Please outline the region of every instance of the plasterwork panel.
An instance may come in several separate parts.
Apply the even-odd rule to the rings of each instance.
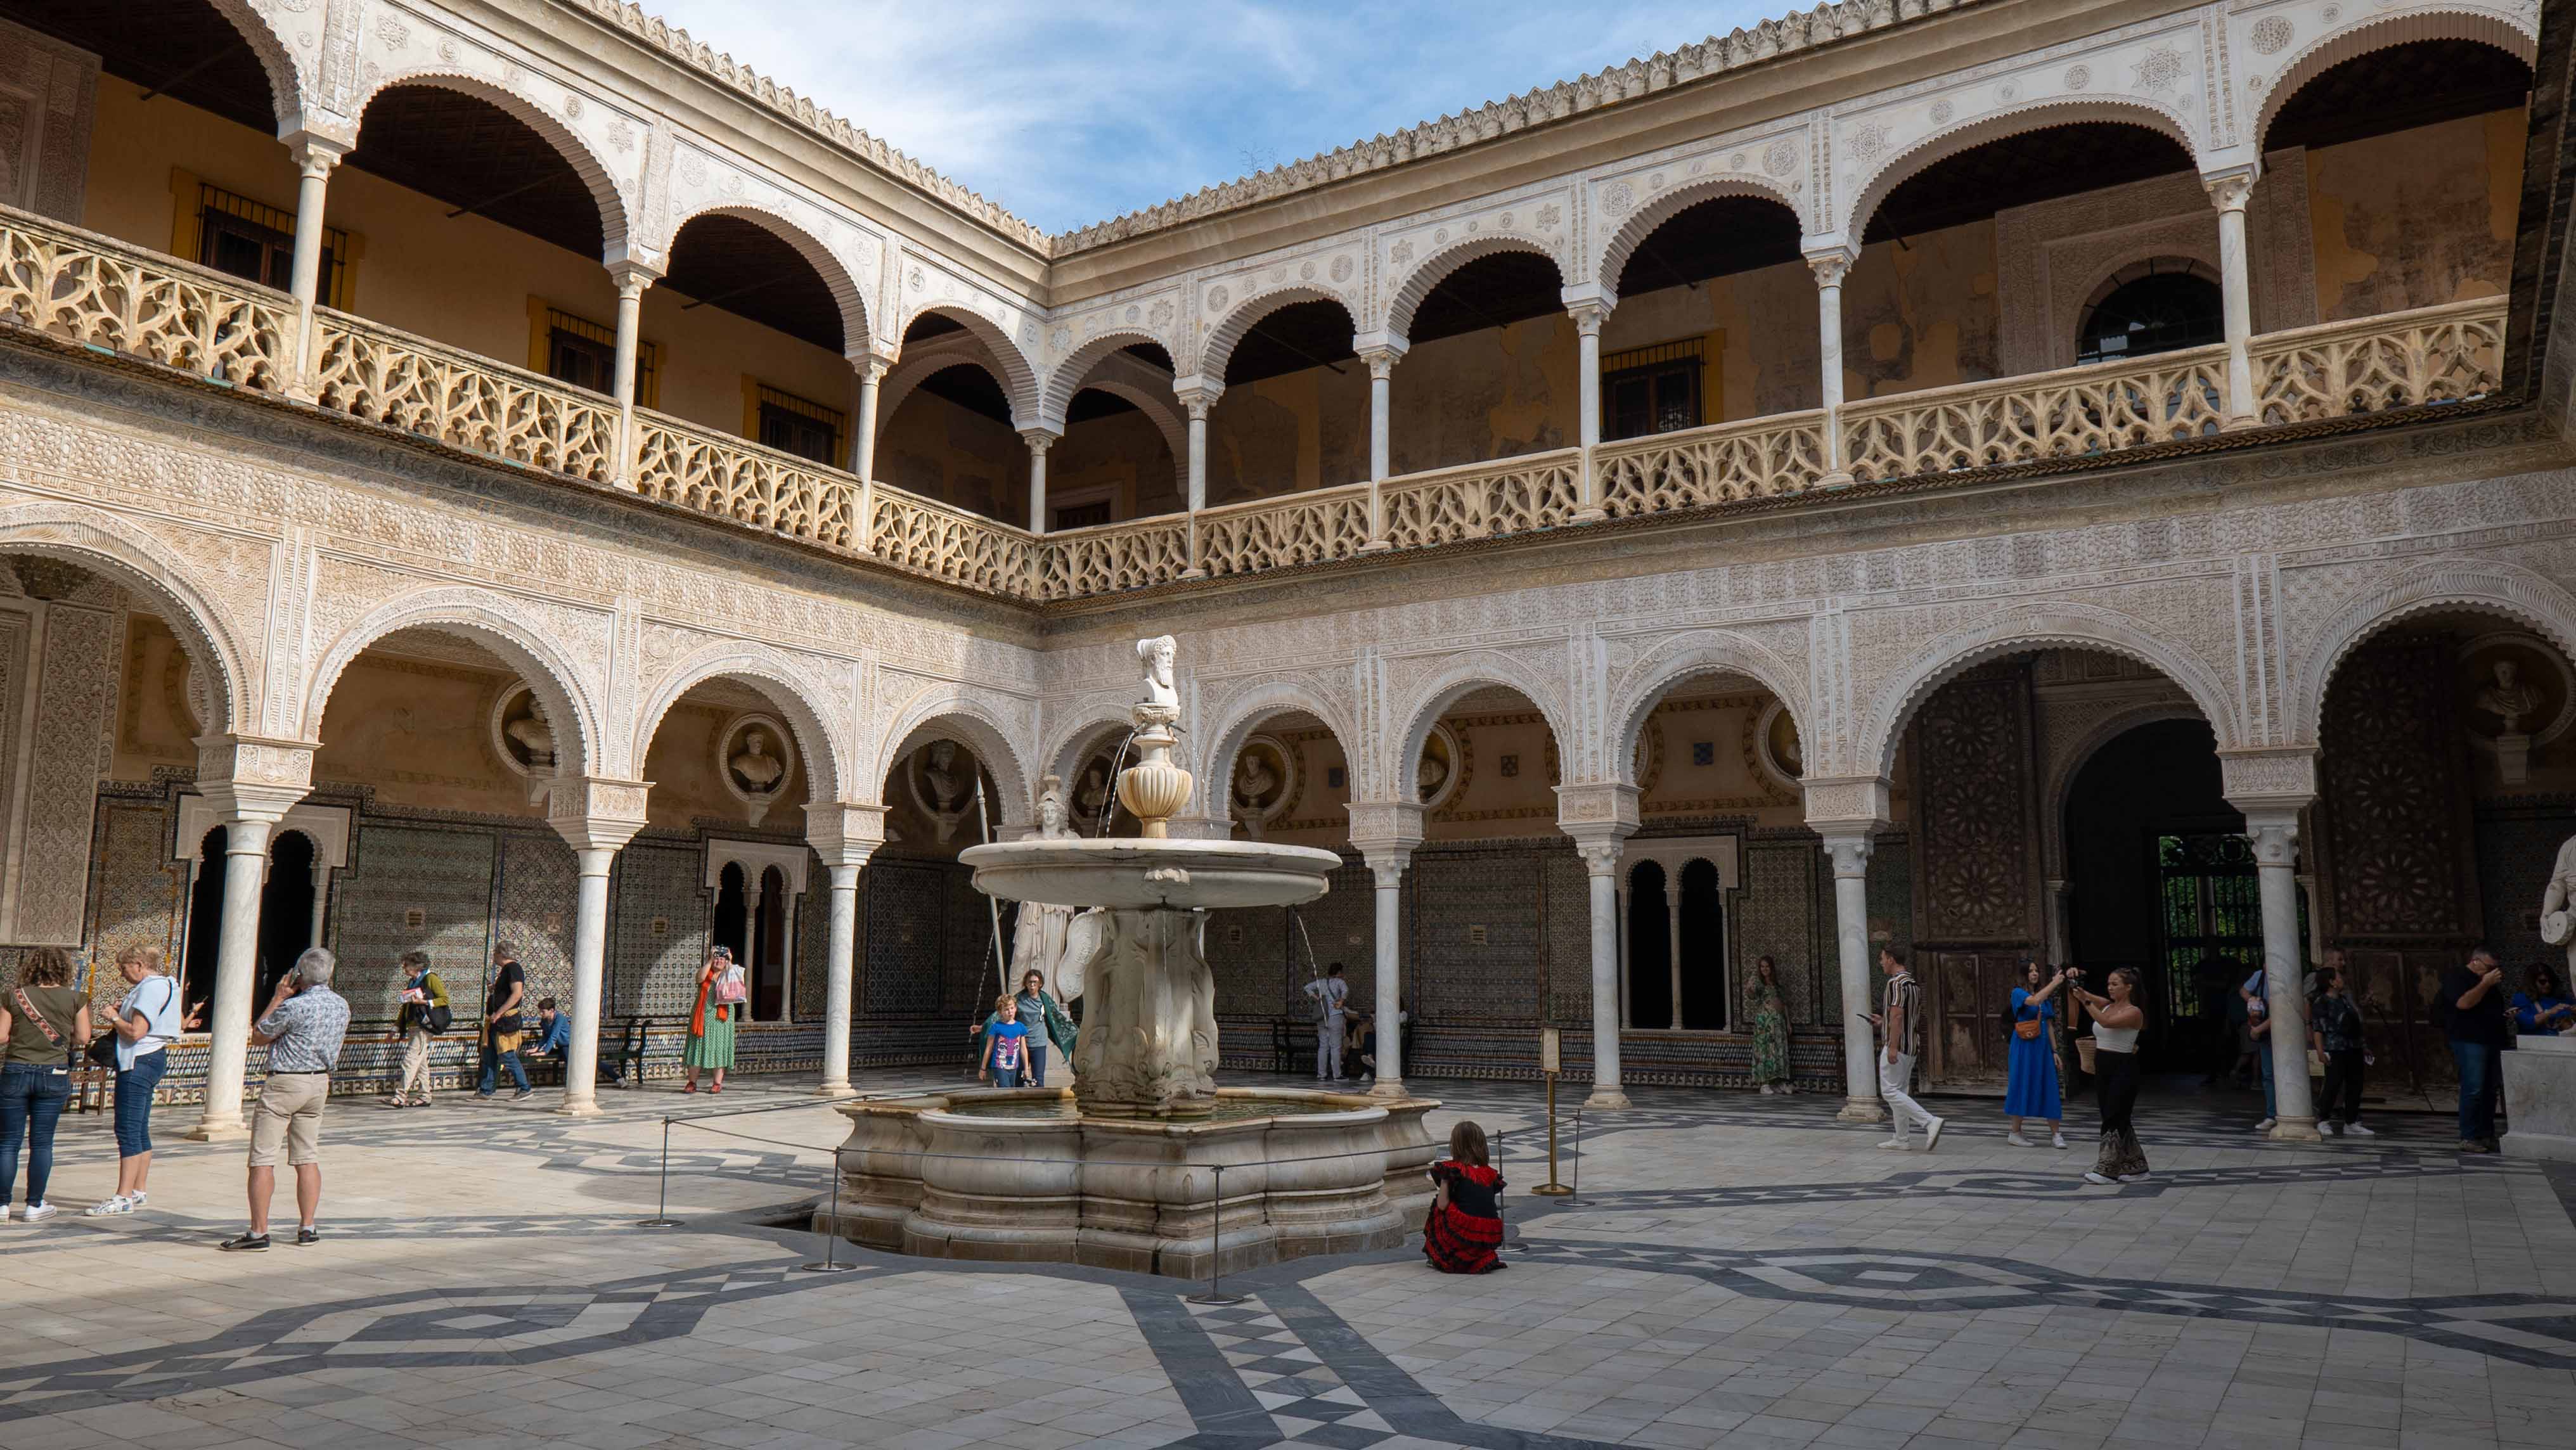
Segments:
[[[2454,708],[2451,644],[2441,637],[2379,638],[2349,658],[2328,699],[2318,759],[2320,798],[2317,821],[2323,827],[2330,941],[2352,944],[2415,946],[2468,941],[2478,932],[2466,778]]]
[[[0,21],[0,203],[77,224],[82,222],[99,58],[21,26]]]
[[[18,850],[13,942],[76,945],[81,943],[97,785],[112,750],[122,631],[121,613],[57,604],[46,609],[36,676],[27,684],[36,702],[31,721],[36,748],[27,756],[23,823],[13,846]]]

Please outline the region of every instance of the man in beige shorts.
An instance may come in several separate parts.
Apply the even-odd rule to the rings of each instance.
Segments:
[[[270,1046],[269,1070],[252,1114],[248,1174],[249,1230],[219,1245],[224,1252],[264,1251],[270,1247],[268,1224],[277,1160],[282,1150],[295,1173],[299,1223],[296,1244],[309,1246],[319,1241],[316,1220],[321,1190],[319,1126],[351,1013],[345,1000],[330,989],[336,961],[329,951],[317,947],[301,954],[293,971],[280,980],[270,1005],[254,1026],[253,1041]]]

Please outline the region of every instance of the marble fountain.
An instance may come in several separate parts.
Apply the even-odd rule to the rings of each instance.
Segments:
[[[1244,1269],[1296,1256],[1392,1246],[1417,1231],[1432,1190],[1422,1169],[1439,1154],[1424,1122],[1434,1100],[1286,1089],[1217,1089],[1218,1037],[1212,975],[1202,951],[1208,909],[1296,905],[1322,896],[1340,858],[1328,850],[1252,842],[1169,839],[1165,823],[1188,804],[1193,778],[1170,760],[1179,708],[1172,681],[1173,639],[1139,641],[1146,696],[1134,709],[1136,763],[1117,777],[1118,798],[1143,826],[1139,839],[1078,839],[1063,830],[1060,801],[1043,801],[1037,837],[965,850],[979,891],[1055,911],[1064,940],[1051,976],[1060,996],[1082,1002],[1072,1087],[956,1090],[839,1105],[850,1121],[838,1215],[818,1207],[814,1227],[874,1247],[949,1259],[1062,1262],[1188,1277]],[[1021,939],[1032,937],[1032,916],[1024,909]]]

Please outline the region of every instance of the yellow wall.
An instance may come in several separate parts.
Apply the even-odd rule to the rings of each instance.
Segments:
[[[2525,141],[2526,115],[2518,108],[2313,150],[2306,159],[2320,321],[2335,321],[2506,293],[2509,286]]]
[[[477,216],[447,218],[451,206],[343,165],[330,180],[327,220],[359,237],[362,247],[350,309],[358,315],[495,360],[522,365],[530,354],[529,296],[607,326],[615,322],[616,291],[600,263]],[[297,179],[283,146],[270,136],[165,97],[146,102],[131,82],[100,76],[84,225],[160,252],[172,248],[176,208],[170,178],[174,167],[262,203],[292,211]],[[847,411],[854,393],[853,374],[844,358],[713,307],[682,311],[688,297],[659,286],[644,297],[642,336],[661,345],[660,410],[729,434],[740,433],[743,375]]]

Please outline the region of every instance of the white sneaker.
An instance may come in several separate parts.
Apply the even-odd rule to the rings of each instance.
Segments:
[[[142,1190],[137,1190],[125,1196],[131,1209],[140,1210],[148,1205],[148,1193]]]
[[[15,1205],[0,1203],[0,1222],[8,1221],[15,1212]]]
[[[2096,1171],[2088,1171],[2082,1176],[2086,1182],[2097,1185],[2110,1186],[2114,1184],[2115,1180]]]
[[[2258,1122],[2253,1129],[2257,1132],[2269,1132],[2275,1128],[2277,1120],[2272,1117],[2266,1117]]]
[[[2357,1122],[2343,1124],[2341,1130],[2344,1135],[2367,1137],[2377,1136],[2374,1131]]]
[[[2331,1120],[2321,1120],[2318,1125],[2321,1134],[2330,1136],[2338,1135],[2342,1132],[2341,1125]]]
[[[26,1207],[24,1217],[27,1222],[38,1222],[55,1217],[58,1211],[52,1204],[31,1204]]]
[[[2008,1133],[2007,1141],[2011,1146],[2020,1147],[2030,1147],[2034,1145],[2019,1130]]]
[[[1904,1138],[1892,1138],[1873,1145],[1878,1149],[1887,1150],[1906,1151],[1908,1144]]]
[[[1946,1118],[1934,1117],[1926,1129],[1925,1152],[1935,1151],[1946,1126]]]
[[[2124,1184],[2147,1182],[2150,1176],[2145,1170],[2138,1173],[2120,1176],[2117,1181]]]
[[[2062,1133],[2053,1133],[2051,1146],[2055,1149],[2062,1151],[2068,1149],[2068,1144]]]
[[[117,1195],[93,1205],[84,1211],[84,1217],[95,1217],[112,1216],[131,1213],[134,1205],[129,1197]]]
[[[1761,1095],[1773,1095],[1774,1090],[1772,1085],[1766,1082],[1759,1086],[1759,1091]]]

